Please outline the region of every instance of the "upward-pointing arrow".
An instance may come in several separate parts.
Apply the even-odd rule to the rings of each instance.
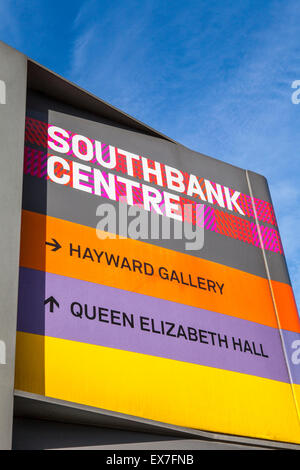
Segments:
[[[56,305],[59,309],[59,304],[56,299],[52,296],[49,297],[49,298],[44,301],[44,305],[48,304],[49,302],[50,306],[50,312],[53,313],[54,309],[54,305]]]

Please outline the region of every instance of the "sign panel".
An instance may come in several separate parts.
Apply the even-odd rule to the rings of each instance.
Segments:
[[[217,432],[282,441],[300,443],[299,405],[300,391],[300,323],[285,263],[283,250],[266,181],[263,177],[194,152],[178,144],[126,128],[29,90],[27,104],[24,164],[17,349],[16,389],[177,425]]]

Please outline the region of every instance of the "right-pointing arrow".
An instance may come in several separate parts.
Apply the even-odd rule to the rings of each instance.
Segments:
[[[46,240],[45,244],[53,247],[54,248],[50,251],[56,251],[60,249],[61,247],[61,246],[53,237],[52,239],[54,243],[48,242]]]
[[[59,304],[57,300],[52,296],[49,297],[49,298],[44,301],[44,305],[48,304],[49,302],[50,306],[50,312],[53,313],[54,309],[54,305],[56,305],[59,309]]]

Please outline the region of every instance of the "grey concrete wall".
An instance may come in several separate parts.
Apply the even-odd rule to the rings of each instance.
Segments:
[[[0,176],[0,212],[1,216],[0,227],[0,360],[0,449],[11,449],[13,404],[15,345],[18,287],[19,257],[23,164],[26,91],[27,57],[6,45],[0,42]]]

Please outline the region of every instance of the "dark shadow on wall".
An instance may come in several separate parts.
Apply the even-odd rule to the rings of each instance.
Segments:
[[[90,426],[62,423],[31,419],[14,418],[13,449],[47,449],[75,447],[101,446],[115,444],[123,444],[136,443],[176,439],[169,436],[165,437],[160,435],[142,433]]]
[[[25,137],[24,168],[23,177],[22,212],[19,281],[16,351],[15,378],[15,389],[45,395],[45,316],[49,307],[43,304],[46,298],[46,276],[45,272],[47,248],[45,242],[47,237],[46,228],[46,218],[41,216],[37,219],[31,216],[37,213],[41,215],[47,215],[47,178],[36,177],[43,171],[38,163],[36,156],[40,152],[45,152],[45,142],[47,142],[47,133],[44,128],[44,132],[40,131],[39,139],[36,145],[31,145],[31,154],[26,153],[26,137],[28,130],[26,128]],[[44,122],[48,123],[48,110],[35,112],[29,109],[27,101],[26,116],[38,118]]]
[[[117,450],[133,450],[137,449],[142,450],[153,449],[176,450],[180,449],[223,450],[259,450],[260,448],[255,446],[234,444],[234,443],[219,442],[196,438],[180,438],[171,436],[121,430],[102,427],[88,426],[30,419],[18,418],[15,417],[13,427],[13,450],[72,449],[91,449],[110,450],[113,452]]]

